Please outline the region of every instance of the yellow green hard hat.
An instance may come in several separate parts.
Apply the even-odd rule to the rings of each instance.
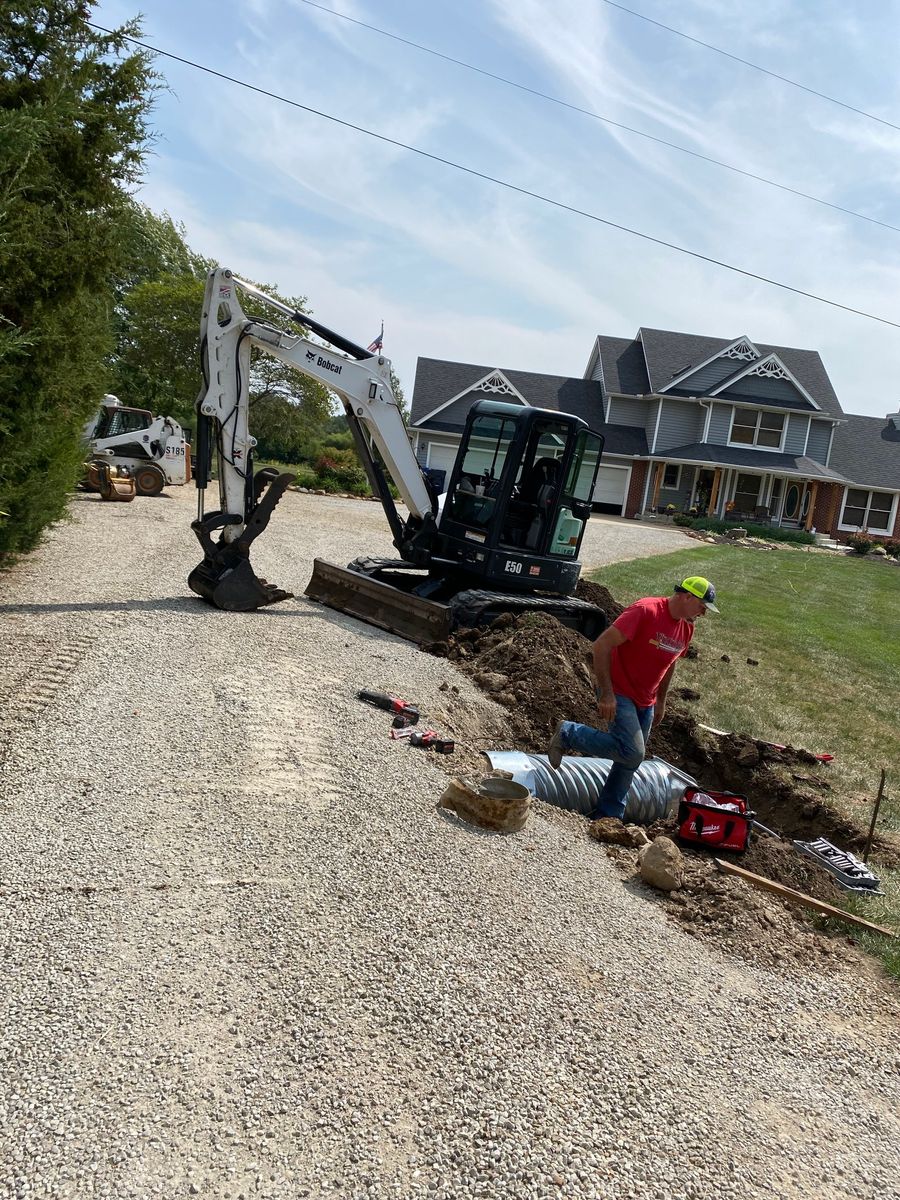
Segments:
[[[688,577],[675,586],[675,591],[688,593],[699,599],[710,611],[718,613],[720,609],[715,605],[716,590],[713,584],[704,577]]]

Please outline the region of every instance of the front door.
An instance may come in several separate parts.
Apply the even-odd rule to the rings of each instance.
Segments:
[[[707,514],[712,494],[715,471],[703,468],[698,470],[694,491],[693,503],[704,517]]]
[[[790,481],[787,485],[782,519],[782,523],[799,526],[805,519],[808,512],[810,500],[808,484],[804,481]]]

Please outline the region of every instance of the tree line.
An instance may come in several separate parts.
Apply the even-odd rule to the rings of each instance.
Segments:
[[[92,28],[90,6],[82,0],[21,0],[16,6],[0,6],[0,559],[33,549],[45,528],[65,514],[67,498],[81,474],[84,452],[80,434],[105,393],[113,392],[125,404],[170,416],[191,429],[200,381],[198,339],[205,280],[212,263],[189,246],[183,226],[166,213],[155,213],[134,198],[153,139],[150,121],[155,96],[163,84],[149,53],[133,45],[142,32],[138,18],[107,34]],[[327,389],[267,356],[254,357],[250,386],[258,459],[308,465],[306,482],[364,491],[365,483]],[[244,306],[248,314],[278,325],[278,314],[250,296]],[[256,284],[298,312],[309,312],[306,297],[283,296],[265,283]]]

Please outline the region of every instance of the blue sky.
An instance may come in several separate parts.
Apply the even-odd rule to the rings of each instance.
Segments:
[[[846,411],[881,416],[900,407],[900,330],[820,305],[528,198],[161,57],[156,64],[169,86],[153,113],[157,139],[139,198],[185,224],[191,246],[236,271],[306,297],[317,320],[366,345],[385,324],[385,350],[411,398],[417,355],[574,376],[582,375],[596,333],[633,337],[640,325],[819,350]],[[764,185],[436,58],[296,0],[144,0],[144,37],[152,44],[366,128],[612,221],[900,323],[900,234]],[[702,154],[900,227],[900,133],[759,73],[596,0],[319,0],[323,6]],[[900,1],[852,5],[826,0],[628,0],[635,10],[900,126]],[[139,11],[124,0],[105,0],[93,9],[99,23],[115,24]]]

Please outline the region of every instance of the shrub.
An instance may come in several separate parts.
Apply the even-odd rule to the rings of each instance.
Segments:
[[[900,541],[893,540],[889,540],[884,543],[884,549],[886,554],[893,557],[900,557]]]
[[[694,518],[685,513],[676,513],[673,517],[673,523],[678,526],[685,527],[692,526],[694,523]]]
[[[776,526],[771,526],[751,523],[742,523],[742,528],[746,529],[749,536],[761,538],[772,541],[781,541],[806,545],[815,544],[815,537],[804,530],[783,528]],[[698,530],[719,533],[734,529],[734,523],[710,518],[702,518],[691,522],[693,528]]]
[[[848,537],[846,543],[849,548],[855,553],[862,556],[869,553],[875,543],[873,539],[864,533],[855,533]]]
[[[318,486],[327,491],[342,491],[357,494],[366,494],[369,490],[365,472],[354,451],[347,449],[332,449],[319,456],[314,465]]]

